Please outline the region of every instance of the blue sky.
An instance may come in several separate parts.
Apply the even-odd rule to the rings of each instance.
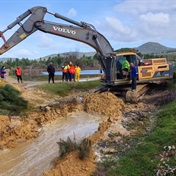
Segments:
[[[58,13],[64,16],[79,22],[83,21],[91,24],[102,34],[106,37],[114,49],[118,49],[124,47],[136,47],[148,42],[157,42],[168,47],[176,48],[176,0],[88,0],[86,1],[80,0],[17,0],[0,0],[1,5],[0,16],[0,31],[6,29],[8,25],[15,21],[17,17],[29,9],[35,6],[45,6],[49,12]],[[64,52],[76,51],[81,52],[91,52],[96,50],[85,44],[61,37],[49,34],[39,31],[37,31],[17,45],[2,55],[0,55],[0,58],[6,57],[25,58],[34,59],[46,56],[52,54],[56,54]],[[51,15],[47,15],[44,19],[48,21],[61,23],[65,24],[65,21],[59,20]],[[12,29],[4,33],[6,40],[18,29],[19,24]],[[0,38],[0,46],[3,46],[3,40]]]

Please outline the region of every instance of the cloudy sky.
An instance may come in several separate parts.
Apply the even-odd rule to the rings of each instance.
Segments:
[[[71,19],[79,22],[83,21],[92,24],[100,33],[104,35],[111,44],[114,49],[118,49],[124,47],[136,47],[148,42],[157,42],[168,47],[176,48],[176,0],[89,0],[85,1],[81,0],[11,0],[0,0],[1,5],[0,16],[0,31],[5,30],[9,24],[16,20],[16,18],[29,9],[35,6],[42,6],[46,7],[48,11],[60,14]],[[0,58],[5,57],[25,58],[34,59],[46,56],[52,54],[74,51],[85,52],[91,52],[96,50],[85,44],[61,37],[37,31],[17,45],[2,55],[0,55]],[[51,15],[47,15],[43,18],[48,21],[61,23],[65,24],[65,21],[59,20]],[[12,29],[4,33],[6,40],[19,28],[19,24]],[[0,46],[3,46],[3,40],[0,38]]]

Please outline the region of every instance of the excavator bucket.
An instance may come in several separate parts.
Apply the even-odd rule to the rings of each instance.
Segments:
[[[143,84],[141,85],[137,85],[137,89],[135,91],[129,90],[127,91],[125,96],[125,100],[129,102],[138,102],[140,100],[141,96],[145,94],[147,91],[149,89],[147,84]]]

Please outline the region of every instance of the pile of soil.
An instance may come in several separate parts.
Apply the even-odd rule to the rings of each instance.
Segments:
[[[34,120],[29,122],[29,121],[24,120],[24,121],[18,116],[14,116],[9,118],[8,116],[0,116],[0,125],[1,123],[0,130],[0,139],[1,137],[0,144],[0,149],[16,147],[17,143],[23,141],[34,138],[38,137],[39,134],[37,130],[38,130],[38,125],[36,121]]]
[[[89,113],[104,115],[106,120],[103,123],[99,124],[98,132],[97,130],[93,135],[88,138],[91,142],[92,144],[96,144],[104,135],[104,134],[111,125],[113,123],[118,120],[118,116],[119,118],[122,113],[122,109],[124,108],[124,102],[111,93],[109,92],[105,92],[100,94],[96,93],[92,93],[86,94],[81,97],[82,101],[82,106],[83,110]],[[60,176],[67,175],[78,176],[76,175],[86,176],[90,176],[91,173],[95,172],[97,166],[95,161],[96,159],[96,155],[95,157],[93,146],[91,152],[90,157],[83,160],[79,159],[78,156],[78,151],[74,151],[70,153],[63,159],[58,159],[55,166],[49,171],[45,172],[44,176],[50,176],[55,175]]]
[[[118,118],[121,114],[121,112],[124,106],[124,101],[118,98],[113,94],[110,92],[104,92],[100,94],[100,93],[87,94],[83,96],[84,98],[84,102],[83,100],[84,106],[84,110],[89,113],[95,113],[95,112],[102,115],[108,116],[109,118],[113,118],[118,119]]]
[[[56,164],[51,170],[44,173],[44,176],[54,176],[52,175],[59,176],[66,176],[64,175],[73,176],[88,176],[96,170],[96,166],[95,159],[93,151],[91,151],[91,154],[89,158],[85,158],[84,160],[79,159],[78,156],[79,152],[78,151],[74,151],[70,153],[67,156],[62,159],[59,159]]]

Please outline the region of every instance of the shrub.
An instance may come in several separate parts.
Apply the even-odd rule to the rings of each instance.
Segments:
[[[0,104],[1,110],[3,110],[9,113],[13,113],[15,115],[19,114],[21,111],[27,109],[28,102],[21,97],[20,96],[20,92],[10,85],[8,84],[4,85],[6,86],[0,87]]]
[[[67,141],[65,141],[61,139],[60,142],[57,142],[60,148],[60,154],[61,152],[60,157],[64,157],[65,156],[72,151],[73,151],[77,149],[77,145],[75,141],[72,141],[68,136]]]
[[[91,145],[91,141],[87,139],[82,140],[80,144],[77,144],[75,140],[73,141],[68,137],[67,141],[65,141],[61,139],[60,142],[57,142],[58,146],[59,144],[60,150],[60,157],[64,157],[65,156],[71,152],[77,150],[81,151],[79,153],[79,159],[83,159],[82,160],[86,158],[87,157],[89,157],[90,153]]]

